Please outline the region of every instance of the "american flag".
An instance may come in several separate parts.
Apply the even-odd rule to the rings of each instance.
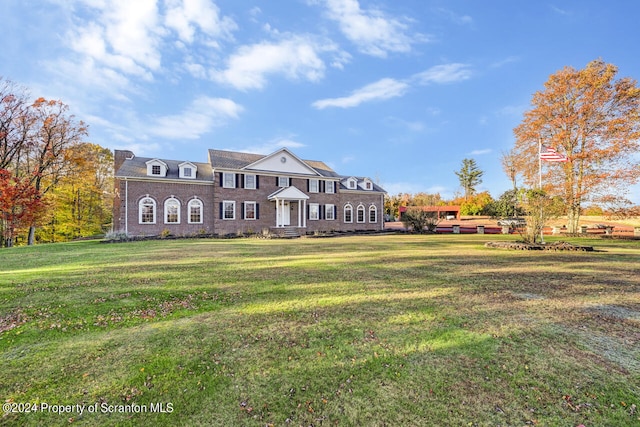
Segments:
[[[568,158],[562,154],[558,153],[556,149],[542,145],[540,153],[540,159],[551,162],[567,162]]]

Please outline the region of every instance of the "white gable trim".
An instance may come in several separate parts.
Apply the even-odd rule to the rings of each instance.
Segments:
[[[166,176],[168,169],[168,165],[164,162],[158,159],[152,159],[145,162],[147,166],[147,175],[150,176],[157,176],[166,177]],[[153,174],[153,166],[160,166],[160,174]]]
[[[197,173],[197,166],[190,162],[186,161],[178,165],[179,169],[179,176],[180,178],[191,179],[196,179]],[[192,171],[191,176],[186,176],[184,173],[185,167],[190,167]]]
[[[271,172],[277,173],[321,176],[318,172],[303,161],[287,149],[283,148],[252,163],[241,169],[246,170],[253,170]]]
[[[294,186],[288,186],[290,187],[285,187],[275,192],[268,196],[268,200],[272,201],[275,200],[307,200],[310,198],[306,194]]]

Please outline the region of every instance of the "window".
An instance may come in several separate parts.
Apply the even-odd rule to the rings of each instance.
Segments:
[[[325,207],[325,219],[328,220],[335,220],[335,206],[332,204],[326,204]]]
[[[356,187],[356,181],[354,180],[350,180],[349,183],[349,188],[351,189],[355,189]]]
[[[244,205],[244,219],[247,220],[255,220],[257,217],[256,213],[257,211],[256,206],[256,202],[245,202]]]
[[[327,193],[331,193],[331,194],[335,192],[335,188],[334,186],[335,182],[333,181],[326,181],[325,184],[325,192]]]
[[[359,205],[357,209],[357,221],[358,223],[362,223],[365,222],[365,208],[363,205]]]
[[[234,220],[235,218],[235,201],[223,201],[222,204],[222,219],[227,220]]]
[[[347,223],[352,223],[353,221],[353,208],[350,204],[346,204],[344,208],[344,222]]]
[[[223,187],[226,188],[235,188],[236,186],[236,178],[235,173],[230,173],[224,172],[223,175]]]
[[[202,217],[203,209],[203,205],[201,200],[194,199],[189,202],[188,206],[189,216],[188,223],[199,224],[203,223],[203,215]]]
[[[373,205],[369,207],[369,222],[372,223],[377,223],[377,210],[376,206]]]
[[[315,203],[310,203],[309,206],[309,220],[319,220],[319,204]]]
[[[179,178],[191,179],[195,179],[197,174],[197,166],[189,162],[184,162],[178,165],[179,169]]]
[[[281,187],[288,187],[290,186],[289,181],[289,177],[278,177],[278,186]]]
[[[144,224],[155,224],[156,220],[155,214],[156,210],[156,203],[153,199],[149,197],[144,197],[139,203],[139,223]]]
[[[312,193],[318,193],[319,191],[319,180],[317,179],[309,179],[309,192]]]
[[[247,189],[256,189],[256,175],[249,174],[245,174],[244,179],[244,188]]]
[[[152,165],[151,170],[152,175],[161,175],[161,166],[159,165]]]
[[[165,213],[165,224],[176,224],[180,223],[180,202],[173,197],[165,201],[164,209]]]
[[[367,190],[371,190],[372,188],[372,183],[368,181],[365,183],[365,187]]]

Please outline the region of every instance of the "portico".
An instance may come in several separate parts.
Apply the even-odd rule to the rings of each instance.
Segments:
[[[268,201],[275,201],[276,211],[276,227],[281,228],[291,226],[291,207],[293,203],[297,203],[297,227],[306,228],[306,205],[309,198],[304,192],[293,186],[292,186],[282,188],[268,196]]]

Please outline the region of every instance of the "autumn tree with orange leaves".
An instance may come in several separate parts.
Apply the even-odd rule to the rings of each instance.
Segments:
[[[539,144],[553,148],[568,158],[567,162],[543,162],[542,188],[549,194],[561,196],[566,204],[569,232],[577,232],[582,203],[613,197],[625,200],[629,185],[637,183],[640,176],[640,165],[636,156],[640,148],[640,92],[636,80],[626,77],[616,79],[617,67],[596,59],[580,71],[568,66],[551,75],[541,91],[536,92],[533,96],[531,109],[525,112],[523,122],[514,129],[516,140],[513,152],[516,168],[530,187],[537,187],[538,177]]]
[[[2,233],[0,237],[0,245],[8,247],[12,247],[15,239],[16,230],[20,227],[30,226],[37,217],[42,214],[45,205],[38,192],[28,179],[24,179],[16,178],[12,173],[5,169],[0,169],[0,218]]]
[[[41,198],[56,185],[69,163],[65,161],[65,152],[82,142],[83,137],[87,135],[87,128],[83,122],[76,120],[74,116],[69,114],[68,106],[61,102],[39,98],[30,104],[27,100],[26,91],[9,81],[0,78],[0,168],[9,172],[14,182],[26,183],[34,188],[30,194],[35,198]],[[25,218],[31,218],[32,222],[29,227],[28,243],[33,245],[37,215],[24,215]]]

